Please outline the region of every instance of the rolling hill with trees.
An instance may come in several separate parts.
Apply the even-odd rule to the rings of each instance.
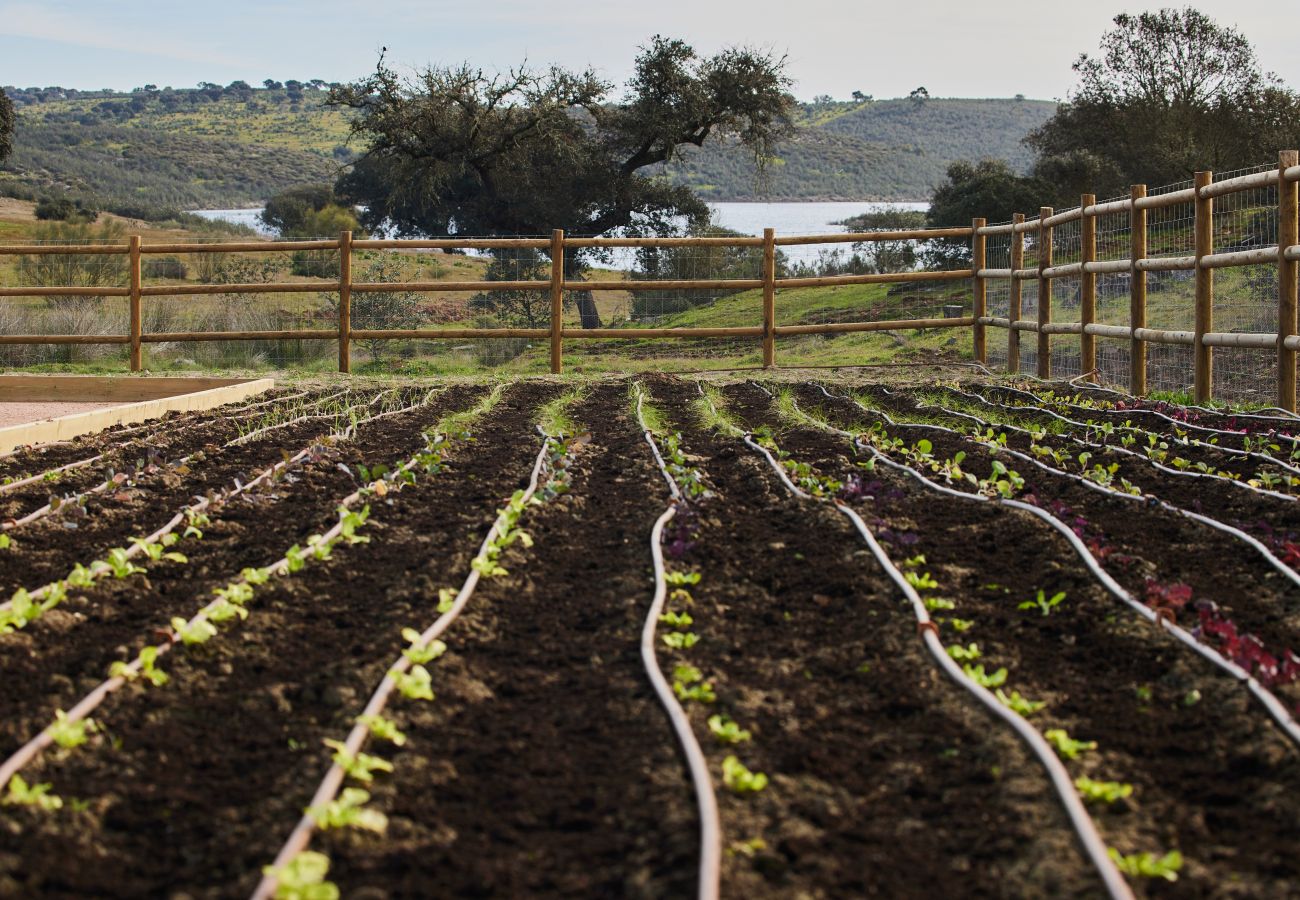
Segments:
[[[146,86],[127,93],[49,88],[4,88],[17,110],[12,156],[0,166],[0,195],[32,200],[64,196],[137,218],[165,218],[179,209],[256,206],[281,190],[305,183],[332,182],[360,148],[348,144],[347,114],[325,104],[329,85],[317,80],[221,85],[205,83],[192,90]],[[692,188],[706,200],[923,199],[929,196],[952,160],[991,157],[1007,160],[1015,171],[1025,171],[1033,157],[1019,141],[1053,114],[1054,103],[1020,99],[964,100],[920,97],[875,101],[860,94],[854,101],[835,101],[825,97],[797,106],[795,137],[783,143],[762,174],[745,148],[715,141],[656,171]]]

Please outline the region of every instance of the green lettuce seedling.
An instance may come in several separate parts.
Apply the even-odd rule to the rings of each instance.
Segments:
[[[381,758],[360,751],[354,755],[348,752],[344,743],[336,740],[326,739],[324,744],[335,751],[332,758],[334,763],[340,766],[348,776],[358,781],[367,783],[372,782],[376,771],[390,773],[394,770],[392,764]]]
[[[667,572],[665,575],[665,581],[667,585],[675,587],[692,586],[699,584],[702,575],[698,572],[685,573],[681,572]]]
[[[733,792],[739,794],[754,793],[764,790],[768,783],[768,776],[761,772],[752,772],[741,763],[736,756],[732,755],[725,758],[722,765],[724,785]]]
[[[357,724],[363,725],[369,729],[372,735],[379,739],[386,740],[397,746],[405,745],[407,739],[405,734],[399,729],[394,721],[381,715],[359,715],[355,720]]]
[[[401,694],[408,699],[419,700],[434,700],[434,694],[431,688],[431,675],[423,665],[413,665],[409,671],[405,673],[395,670],[389,672]]]
[[[981,658],[982,654],[977,644],[972,642],[965,647],[958,645],[954,645],[947,647],[947,652],[950,657],[958,661],[966,660],[973,661]]]
[[[972,665],[968,663],[962,666],[965,674],[978,684],[985,688],[995,688],[1005,684],[1008,673],[1006,668],[1000,668],[991,673],[986,673],[984,665]]]
[[[1070,737],[1064,729],[1049,729],[1044,734],[1047,740],[1052,743],[1063,757],[1073,760],[1077,758],[1081,752],[1095,750],[1098,746],[1096,741],[1078,741]]]
[[[1160,878],[1172,882],[1176,881],[1184,860],[1179,851],[1171,851],[1162,857],[1156,857],[1152,854],[1144,852],[1139,854],[1123,855],[1113,848],[1108,848],[1108,854],[1122,873],[1133,877]]]
[[[1026,716],[1034,714],[1046,706],[1046,701],[1032,701],[1025,698],[1017,691],[1012,691],[1008,694],[999,688],[995,692],[996,697],[1005,705],[1021,716]]]
[[[51,811],[59,809],[64,805],[62,799],[56,795],[50,793],[52,785],[47,783],[29,785],[21,776],[15,774],[10,780],[7,791],[4,797],[0,799],[0,805],[16,805],[36,807],[46,811]]]
[[[421,633],[412,628],[402,628],[401,635],[411,645],[403,651],[403,655],[416,665],[430,662],[438,658],[446,652],[448,646],[440,640],[433,640],[426,646],[420,646]]]
[[[713,715],[708,718],[708,727],[717,740],[722,743],[733,744],[751,740],[751,732],[740,728],[738,724],[729,718],[721,715]]]
[[[382,834],[386,831],[388,822],[386,817],[382,812],[363,808],[370,798],[370,794],[365,790],[357,788],[344,788],[339,799],[326,804],[309,807],[306,812],[322,829],[350,827],[360,828]]]
[[[1023,602],[1018,605],[1018,609],[1024,610],[1039,609],[1045,617],[1055,610],[1066,598],[1066,593],[1062,591],[1055,594],[1048,598],[1043,590],[1039,588],[1035,599]]]
[[[50,736],[61,748],[72,749],[85,743],[89,733],[97,732],[97,727],[93,720],[87,719],[72,721],[64,711],[56,710],[56,722],[49,726],[46,731]]]
[[[693,624],[693,618],[687,613],[677,613],[669,611],[658,618],[660,622],[675,628],[683,628],[688,627]]]
[[[1113,804],[1119,800],[1131,796],[1133,792],[1133,785],[1124,783],[1107,781],[1097,781],[1082,775],[1075,780],[1075,786],[1086,800],[1108,804]]]
[[[338,900],[339,891],[336,885],[325,880],[330,864],[328,857],[318,852],[303,851],[282,867],[265,866],[262,873],[277,880],[276,900]]]
[[[698,642],[699,638],[697,634],[691,633],[672,632],[667,634],[662,635],[663,642],[669,647],[673,649],[688,649],[694,646]]]
[[[181,617],[174,617],[171,621],[172,627],[185,645],[194,645],[203,643],[217,634],[217,628],[205,619],[199,619],[189,622]]]

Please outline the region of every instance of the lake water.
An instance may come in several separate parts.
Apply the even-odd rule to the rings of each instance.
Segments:
[[[747,234],[759,236],[766,227],[774,228],[777,234],[809,234],[843,231],[834,223],[869,210],[885,208],[923,211],[929,208],[927,203],[864,202],[726,202],[709,204],[719,225]],[[194,210],[195,214],[209,219],[228,221],[249,226],[266,235],[273,234],[260,221],[261,207],[242,209],[220,210]]]

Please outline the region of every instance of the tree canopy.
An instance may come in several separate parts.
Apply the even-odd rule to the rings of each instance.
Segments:
[[[1300,95],[1282,85],[1274,76],[1262,72],[1248,39],[1234,28],[1222,26],[1194,8],[1116,15],[1113,29],[1103,34],[1098,55],[1081,54],[1073,66],[1081,81],[1053,118],[1029,135],[1027,142],[1039,155],[1038,173],[1068,194],[1076,187],[1069,174],[1079,175],[1079,163],[1090,168],[1094,182],[1086,188],[1105,195],[1125,192],[1131,183],[1163,184],[1187,179],[1194,170],[1225,170],[1267,162],[1279,149],[1300,144]],[[1076,157],[1062,165],[1057,159]]]
[[[470,66],[428,67],[405,81],[381,59],[373,76],[331,91],[331,103],[354,110],[353,133],[367,149],[336,185],[340,196],[366,206],[362,221],[372,228],[387,227],[401,234],[544,234],[557,227],[576,234],[602,234],[618,229],[648,233],[673,233],[684,218],[699,225],[707,220],[707,206],[687,189],[641,173],[647,167],[676,158],[685,146],[702,146],[709,138],[735,137],[761,159],[792,130],[790,114],[793,104],[782,58],[744,48],[727,49],[711,57],[700,57],[686,42],[656,37],[641,51],[623,97],[614,99],[612,86],[590,71],[521,68],[495,76]]]
[[[0,89],[0,163],[3,163],[12,151],[12,137],[15,121],[15,115],[13,103],[4,91]]]

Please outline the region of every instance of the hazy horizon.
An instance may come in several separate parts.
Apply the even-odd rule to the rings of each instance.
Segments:
[[[348,82],[371,72],[382,46],[398,69],[466,61],[489,70],[504,70],[525,60],[537,67],[591,68],[616,85],[625,81],[638,48],[656,33],[684,39],[704,55],[730,45],[753,45],[786,56],[795,96],[804,101],[823,94],[846,100],[854,90],[882,99],[900,97],[923,85],[934,97],[1063,99],[1077,80],[1071,65],[1080,52],[1093,52],[1115,14],[1160,6],[1093,6],[1013,0],[985,8],[946,0],[918,0],[901,8],[890,4],[808,0],[792,18],[788,5],[766,0],[704,4],[664,0],[649,14],[643,5],[612,1],[570,19],[521,0],[499,0],[489,6],[413,0],[380,0],[360,19],[355,6],[335,0],[292,0],[271,4],[232,0],[219,9],[192,3],[172,3],[160,17],[155,4],[129,1],[111,6],[80,0],[48,0],[42,3],[0,1],[0,84],[126,91],[148,83],[185,89],[203,81],[321,80]],[[1300,59],[1291,30],[1277,27],[1277,4],[1215,0],[1193,4],[1223,25],[1237,26],[1256,48],[1261,66],[1292,86],[1300,85]]]

